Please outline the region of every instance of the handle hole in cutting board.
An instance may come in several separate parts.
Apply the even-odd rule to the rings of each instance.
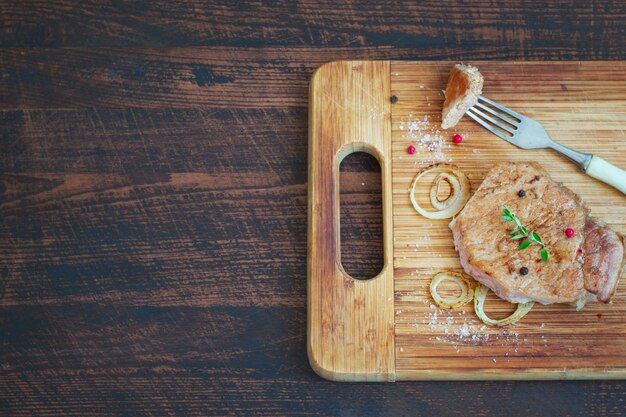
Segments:
[[[376,277],[382,271],[384,264],[383,227],[382,188],[381,168],[377,158],[366,152],[355,152],[346,156],[340,164],[340,203],[341,263],[345,272],[355,279],[364,280]]]

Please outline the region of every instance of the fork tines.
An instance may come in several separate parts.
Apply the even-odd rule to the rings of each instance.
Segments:
[[[506,107],[499,104],[482,96],[479,96],[478,102],[465,113],[485,128],[496,135],[504,139],[508,139],[515,135],[520,123],[522,122],[523,116]]]

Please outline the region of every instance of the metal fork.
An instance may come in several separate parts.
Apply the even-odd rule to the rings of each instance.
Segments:
[[[553,141],[540,123],[533,119],[522,115],[508,108],[482,96],[479,96],[478,102],[465,113],[493,134],[522,149],[537,149],[550,148],[555,150],[573,161],[585,172],[589,175],[614,187],[626,195],[626,172],[595,155],[582,153]]]

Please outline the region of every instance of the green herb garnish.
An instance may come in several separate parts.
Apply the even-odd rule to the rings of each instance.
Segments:
[[[515,222],[516,226],[510,233],[513,240],[528,239],[522,242],[519,246],[519,250],[524,250],[529,247],[534,243],[536,243],[542,246],[541,257],[547,263],[549,259],[549,253],[545,244],[539,234],[534,231],[529,232],[525,226],[524,227],[518,217],[505,205],[502,217],[505,220],[509,222]]]

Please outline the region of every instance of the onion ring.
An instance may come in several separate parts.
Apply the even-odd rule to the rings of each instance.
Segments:
[[[490,326],[498,326],[498,327],[512,324],[518,321],[528,313],[534,307],[534,302],[529,302],[517,305],[516,311],[508,317],[498,320],[491,319],[484,313],[484,303],[487,295],[490,290],[489,288],[481,284],[479,284],[474,291],[474,306],[477,316],[486,324]]]
[[[430,167],[418,173],[412,183],[410,190],[410,199],[412,204],[416,211],[425,217],[431,219],[446,219],[454,216],[462,209],[469,199],[470,195],[470,183],[466,175],[453,165],[442,164]],[[445,207],[437,211],[431,212],[424,210],[417,202],[415,198],[415,187],[421,177],[430,172],[437,172],[442,173],[437,176],[430,191],[431,203],[437,200],[436,195],[436,191],[437,181],[444,180],[450,183],[451,189],[450,196],[442,202],[433,203],[433,207]]]
[[[456,194],[461,186],[459,181],[457,177],[444,172],[437,174],[434,180],[430,192],[430,200],[433,207],[438,210],[447,210],[454,201],[455,194]],[[450,193],[445,199],[441,200],[438,199],[439,186],[442,181],[448,183],[450,187]]]
[[[471,282],[468,277],[462,274],[454,272],[441,272],[436,275],[431,282],[430,287],[430,292],[433,299],[438,306],[444,309],[452,309],[460,307],[471,301],[474,296],[474,293]],[[455,298],[441,298],[437,292],[438,285],[445,280],[452,281],[458,284],[461,289],[461,294]]]

